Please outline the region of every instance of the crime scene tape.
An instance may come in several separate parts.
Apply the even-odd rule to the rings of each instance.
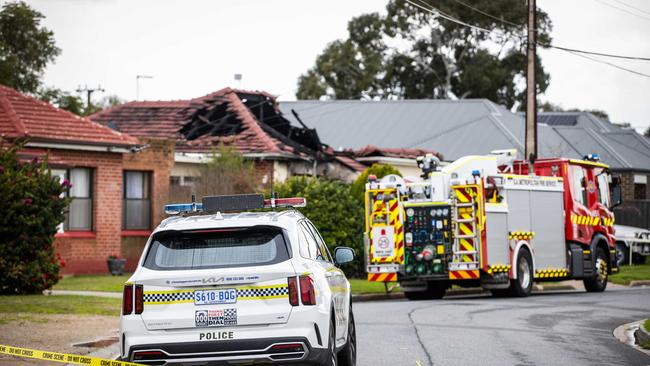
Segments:
[[[37,359],[56,362],[81,365],[102,366],[146,366],[141,364],[114,360],[91,357],[86,356],[53,352],[22,348],[4,345],[0,345],[0,354],[4,354],[14,356]]]

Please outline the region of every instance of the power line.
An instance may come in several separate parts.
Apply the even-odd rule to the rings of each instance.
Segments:
[[[525,26],[521,24],[514,23],[490,14],[485,12],[470,5],[459,0],[452,0],[474,11],[491,18],[506,24],[521,28],[525,28]]]
[[[556,48],[593,61],[609,65],[618,69],[642,76],[646,77],[650,77],[649,75],[608,62],[587,56],[581,53],[595,54],[595,52],[571,49],[557,46],[540,44],[539,46]],[[435,15],[441,16],[443,18],[456,23],[462,25],[484,32],[492,33],[492,31],[466,23],[443,13],[434,7],[429,9],[415,3],[410,0],[406,0],[408,3]],[[621,57],[618,55],[601,54],[601,56],[614,57]],[[645,62],[645,58],[637,57],[633,57],[635,59],[643,59]],[[624,56],[623,58],[632,58],[632,56]]]
[[[628,4],[622,1],[618,0],[612,0],[618,3],[623,5],[641,12],[646,14],[650,15],[650,12],[646,11],[642,9]]]
[[[602,4],[621,11],[634,16],[650,21],[650,18],[637,13],[632,12],[628,10],[606,2],[602,0],[594,0]]]
[[[543,44],[539,43],[537,44],[543,47],[553,48],[566,51],[593,55],[606,57],[624,59],[637,60],[646,61],[650,61],[650,57],[641,57],[633,56],[617,55],[597,52],[581,50],[557,46],[550,44]]]
[[[625,71],[645,77],[650,78],[650,75],[646,74],[630,69],[611,63],[607,61],[601,60],[581,54],[576,52],[570,51],[565,51],[577,56],[608,65],[624,71]]]

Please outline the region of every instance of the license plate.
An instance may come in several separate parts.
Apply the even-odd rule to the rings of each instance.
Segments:
[[[237,297],[237,289],[222,289],[218,290],[194,290],[194,299],[195,305],[225,304],[236,303]]]

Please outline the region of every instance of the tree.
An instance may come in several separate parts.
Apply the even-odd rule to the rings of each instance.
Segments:
[[[650,138],[650,126],[645,130],[644,135],[645,137]]]
[[[334,246],[347,246],[353,248],[358,259],[342,268],[348,276],[362,276],[364,272],[363,249],[363,235],[364,221],[363,204],[351,192],[350,185],[340,181],[299,176],[290,177],[286,182],[274,185],[274,191],[278,193],[279,197],[306,197],[307,205],[299,210],[314,223],[333,254]]]
[[[105,109],[124,103],[124,101],[116,95],[110,95],[103,98],[98,102],[91,102],[90,106],[86,105],[86,102],[79,96],[57,88],[46,87],[38,90],[37,97],[42,100],[52,104],[58,108],[69,111],[80,116],[87,116]]]
[[[526,43],[524,34],[527,14],[524,2],[520,0],[498,0],[477,2],[469,7],[459,0],[419,1],[428,8],[435,7],[449,16],[493,32],[489,33],[457,24],[416,7],[403,0],[389,0],[386,15],[372,13],[353,18],[348,24],[348,39],[331,42],[317,58],[315,65],[298,78],[298,99],[357,99],[365,97],[379,99],[450,98],[486,98],[511,107],[524,100],[523,85],[519,81],[525,77],[526,57],[525,53]],[[538,11],[538,43],[550,43],[551,22],[545,12]],[[550,78],[538,60],[538,92],[545,92]],[[497,15],[502,20],[496,20],[484,14]]]
[[[53,32],[41,25],[41,21],[45,18],[41,13],[33,9],[23,1],[18,2],[6,2],[0,11],[0,83],[25,93],[35,94],[40,86],[42,74],[47,64],[53,61],[60,53],[60,49],[56,47]]]
[[[46,162],[35,158],[27,162],[20,161],[19,154],[23,146],[21,143],[8,146],[0,139],[0,195],[4,203],[0,206],[0,269],[0,294],[33,293],[40,293],[54,285],[59,280],[59,267],[65,264],[54,249],[53,242],[57,227],[64,219],[64,211],[69,201],[62,195],[71,187],[68,181],[60,182],[58,177],[52,176]]]
[[[244,194],[257,192],[262,189],[260,182],[256,176],[253,162],[245,159],[234,147],[221,144],[218,148],[213,151],[213,155],[210,161],[201,165],[198,169],[198,176],[191,185],[181,186],[173,186],[170,190],[170,202],[186,202],[193,193],[199,201],[205,196],[214,195]]]

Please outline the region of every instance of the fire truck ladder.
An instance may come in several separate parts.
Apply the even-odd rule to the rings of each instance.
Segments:
[[[477,270],[481,267],[478,260],[479,248],[479,231],[477,231],[477,224],[475,200],[472,198],[470,202],[459,202],[457,198],[454,198],[454,208],[452,211],[452,217],[454,229],[454,235],[452,260],[449,264],[449,271],[470,270]]]

